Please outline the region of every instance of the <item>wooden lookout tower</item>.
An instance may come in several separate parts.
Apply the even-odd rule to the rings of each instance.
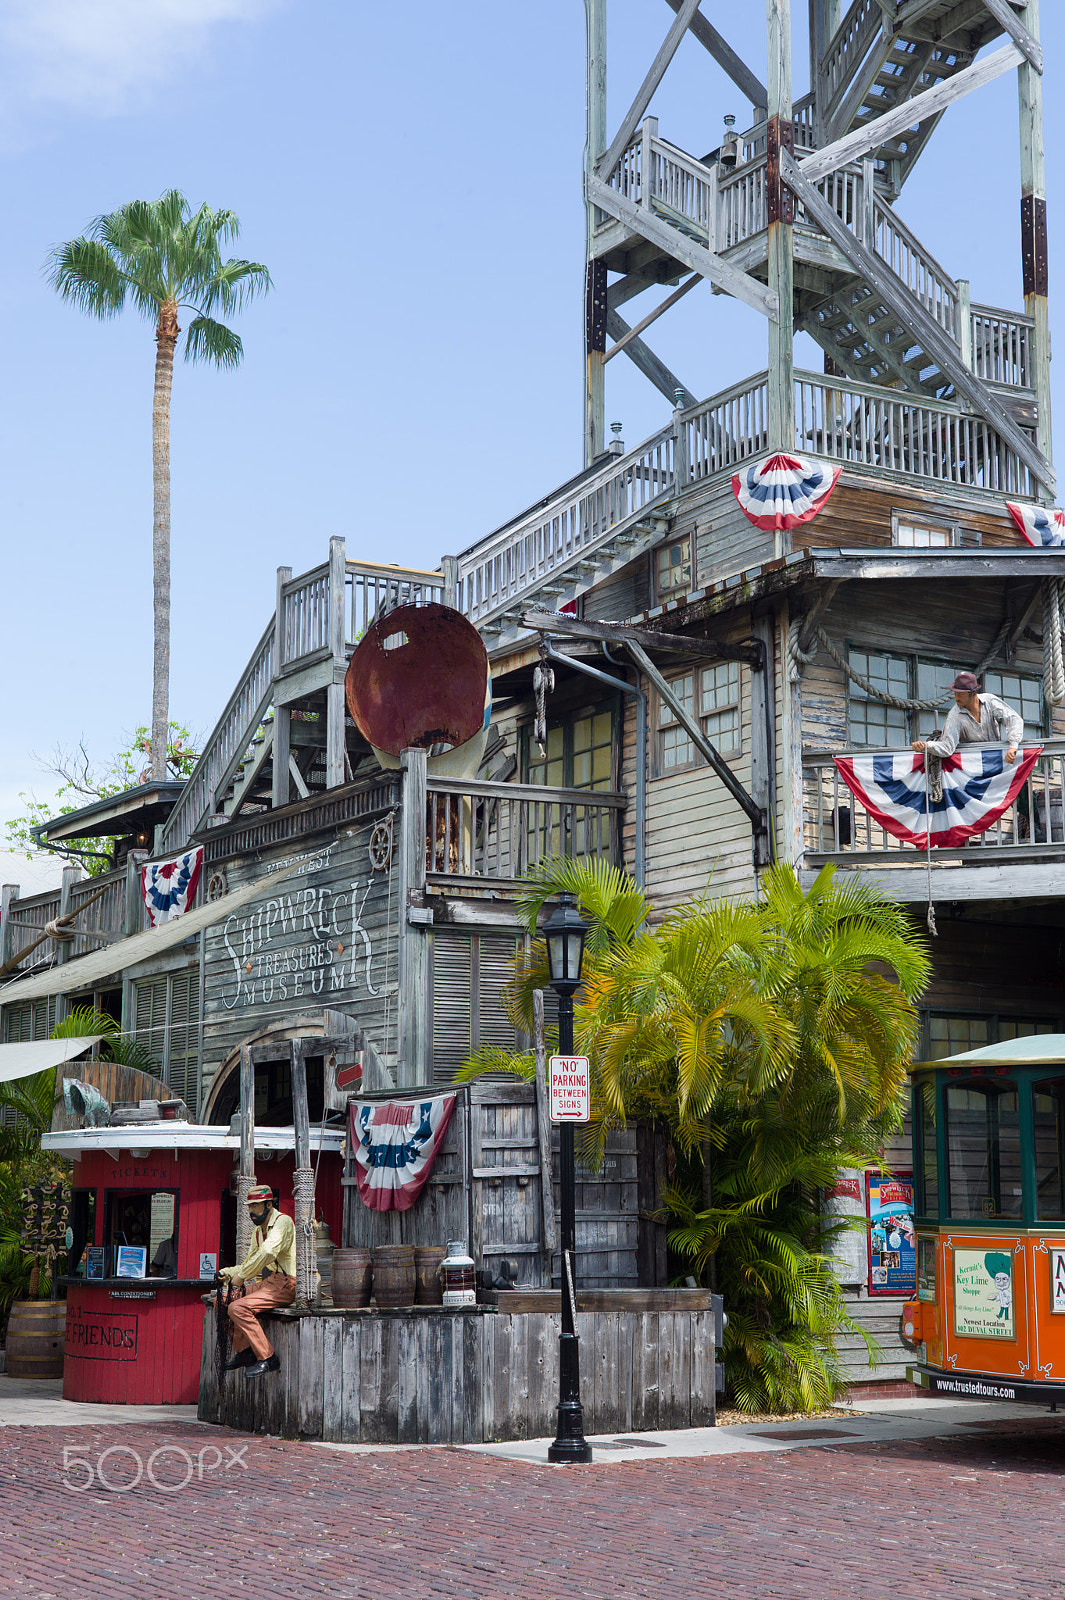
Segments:
[[[940,475],[976,488],[1052,501],[1046,241],[1038,0],[821,0],[809,3],[810,87],[801,98],[792,98],[791,0],[767,0],[766,81],[742,61],[693,0],[666,0],[675,16],[631,105],[615,129],[606,122],[607,0],[587,0],[586,289],[585,465],[604,453],[605,367],[613,355],[624,353],[679,411],[696,405],[696,392],[657,357],[645,338],[649,326],[701,280],[763,313],[769,339],[764,414],[745,420],[744,435],[755,450],[799,450],[854,459],[854,435],[862,431],[868,464],[925,476],[914,455],[926,447],[955,457]],[[905,186],[948,106],[1012,69],[1019,78],[1023,316],[970,303],[968,282],[940,265],[903,220]],[[700,157],[663,138],[647,107],[689,29],[753,107],[747,130],[726,129],[720,148]],[[801,329],[824,351],[824,374],[847,382],[843,392],[805,383],[793,366],[793,339]],[[656,284],[666,290],[658,305],[631,327],[621,315],[624,303]],[[726,441],[707,436],[712,456]]]

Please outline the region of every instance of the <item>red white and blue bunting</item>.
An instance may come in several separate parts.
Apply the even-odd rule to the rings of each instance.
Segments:
[[[841,777],[865,810],[893,836],[917,847],[957,847],[989,828],[1009,809],[1026,781],[1043,747],[1024,748],[1012,766],[1006,762],[1003,748],[971,744],[942,759],[942,798],[932,799],[930,826],[924,754],[908,751],[891,754],[835,758],[835,765]]]
[[[1007,510],[1021,535],[1029,545],[1039,548],[1056,548],[1065,547],[1065,512],[1058,508],[1032,504],[1016,504],[1007,502]]]
[[[452,1094],[411,1102],[353,1102],[350,1107],[350,1143],[355,1162],[357,1191],[364,1204],[373,1211],[405,1211],[415,1203],[431,1172],[452,1115],[456,1097]]]
[[[204,849],[200,846],[170,861],[151,863],[142,868],[141,879],[142,893],[148,916],[149,926],[155,927],[175,919],[184,913],[194,900],[202,869]]]
[[[744,513],[756,527],[763,531],[788,530],[812,519],[823,507],[835,487],[842,467],[830,468],[797,456],[779,453],[751,465],[732,477],[733,491]]]

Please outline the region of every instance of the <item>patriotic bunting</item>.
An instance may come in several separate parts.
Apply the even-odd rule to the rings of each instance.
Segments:
[[[141,871],[142,892],[150,927],[155,927],[175,919],[185,912],[194,900],[203,864],[203,846],[199,847],[171,860],[147,864]]]
[[[763,531],[788,530],[810,520],[821,510],[834,489],[842,467],[829,468],[797,456],[776,454],[733,475],[732,482],[734,493],[744,513],[755,526]]]
[[[1039,548],[1052,548],[1065,547],[1065,512],[1057,508],[1031,504],[1022,505],[1007,502],[1007,508],[1013,521],[1021,535],[1029,545]]]
[[[1012,766],[1006,762],[1004,749],[991,746],[969,745],[942,759],[942,799],[932,799],[930,829],[924,754],[915,752],[835,758],[835,765],[844,782],[861,804],[891,835],[924,850],[929,841],[932,847],[958,847],[994,824],[1015,801],[1043,747],[1023,749]]]
[[[373,1211],[407,1211],[416,1201],[428,1179],[452,1115],[456,1096],[451,1094],[405,1104],[398,1102],[370,1103],[354,1101],[350,1106],[350,1143],[355,1162],[357,1191],[364,1204]]]

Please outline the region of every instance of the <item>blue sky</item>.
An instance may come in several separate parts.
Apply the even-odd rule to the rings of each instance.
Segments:
[[[330,534],[344,534],[349,555],[433,566],[568,476],[580,459],[583,211],[579,184],[584,130],[583,7],[579,1],[381,5],[338,0],[0,0],[0,179],[8,223],[0,240],[0,294],[3,298],[0,450],[5,596],[0,658],[6,690],[0,727],[0,819],[19,810],[19,790],[52,791],[39,759],[81,740],[102,761],[149,715],[151,647],[151,329],[129,312],[110,324],[94,323],[58,300],[41,275],[48,250],[101,212],[170,187],[239,213],[244,229],[236,251],[268,264],[276,290],[238,320],[247,358],[238,374],[177,366],[172,413],[173,531],[172,712],[200,735],[211,727],[272,609],[276,565],[302,570],[324,560]],[[1020,308],[1016,78],[1012,73],[950,110],[902,197],[900,213],[953,276],[969,276],[975,301]],[[757,313],[699,288],[655,328],[652,343],[691,388],[706,396],[765,365],[765,325]],[[664,136],[697,154],[716,144],[726,111],[746,125],[750,107],[689,36],[653,103]],[[656,0],[609,0],[611,133],[672,17]],[[622,356],[609,365],[608,411],[632,444],[664,422],[667,405]],[[763,77],[764,5],[704,0],[704,11]],[[1052,290],[1057,284],[1060,98],[1046,93]],[[1065,17],[1045,4],[1043,36],[1051,82],[1065,60]],[[52,880],[53,869],[0,858],[0,872],[25,886]],[[808,88],[805,17],[793,20],[796,98]],[[820,366],[811,345],[797,359]]]

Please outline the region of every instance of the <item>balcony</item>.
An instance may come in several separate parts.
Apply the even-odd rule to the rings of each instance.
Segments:
[[[951,900],[1057,896],[1065,887],[1065,738],[1042,740],[1042,753],[1014,804],[987,831],[958,848],[932,849],[933,898]],[[888,750],[805,750],[803,756],[803,869],[807,881],[826,864],[875,872],[879,887],[893,899],[923,901],[928,893],[927,865],[924,852],[891,836],[862,806],[837,773],[835,758],[842,756],[898,755],[899,747]]]

